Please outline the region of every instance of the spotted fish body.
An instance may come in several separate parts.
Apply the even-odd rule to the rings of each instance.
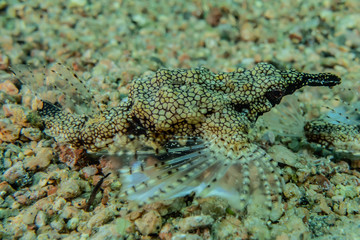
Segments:
[[[132,82],[128,100],[117,107],[102,111],[96,114],[80,116],[68,113],[46,101],[43,102],[43,107],[39,112],[45,123],[47,133],[59,141],[68,143],[77,148],[81,147],[93,152],[109,148],[113,145],[128,147],[140,142],[153,152],[149,154],[141,154],[137,147],[132,147],[138,152],[135,160],[121,154],[120,159],[127,167],[120,169],[120,177],[124,185],[120,195],[129,199],[138,201],[140,205],[153,201],[181,196],[194,191],[200,196],[219,195],[227,199],[235,208],[243,209],[254,195],[259,194],[264,198],[264,205],[271,207],[271,194],[279,196],[281,192],[281,174],[275,163],[265,151],[249,140],[249,132],[260,115],[271,110],[285,96],[304,86],[333,86],[340,83],[340,77],[327,73],[314,74],[302,73],[293,70],[282,71],[266,63],[259,63],[252,69],[238,69],[234,72],[222,73],[214,73],[205,68],[182,70],[159,70],[153,75],[137,79]],[[17,76],[22,74],[16,71]]]

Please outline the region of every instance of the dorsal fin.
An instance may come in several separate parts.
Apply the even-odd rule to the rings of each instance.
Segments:
[[[57,103],[61,105],[63,110],[78,114],[91,114],[100,109],[99,104],[95,101],[94,96],[90,90],[90,88],[86,86],[86,82],[81,79],[67,67],[60,63],[55,63],[54,65],[48,68],[44,67],[40,69],[35,69],[28,65],[19,64],[11,66],[11,70],[20,81],[29,88],[33,93],[35,95],[42,100],[47,101],[53,104]]]

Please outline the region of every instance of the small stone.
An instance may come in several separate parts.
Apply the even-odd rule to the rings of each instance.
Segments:
[[[70,147],[66,145],[61,145],[60,148],[59,160],[64,163],[68,166],[72,168],[72,169],[76,169],[80,167],[83,167],[83,165],[87,165],[87,161],[86,163],[84,156],[85,152],[83,149],[78,149],[70,148]]]
[[[301,42],[303,38],[301,34],[302,33],[296,32],[292,32],[294,33],[290,33],[289,36],[289,38],[293,41],[291,42],[297,43]]]
[[[241,25],[240,32],[240,38],[244,41],[254,41],[258,38],[257,37],[254,30],[255,30],[255,28],[252,23],[246,22],[245,23]]]
[[[9,95],[14,96],[12,95],[17,95],[19,92],[18,88],[11,82],[11,81],[7,80],[1,83],[0,84],[0,91],[3,91]]]
[[[5,142],[13,142],[18,139],[20,134],[21,126],[11,123],[10,119],[0,119],[0,140],[4,141]]]
[[[92,176],[93,176],[98,173],[98,170],[95,165],[90,165],[92,166],[88,166],[81,169],[82,174],[84,175],[85,179],[87,179]]]
[[[260,218],[256,217],[253,215],[251,215],[244,220],[244,224],[246,228],[247,228],[249,232],[253,233],[252,239],[270,239],[270,232],[267,226],[266,225],[265,221]]]
[[[145,214],[140,218],[135,221],[135,224],[140,232],[144,235],[155,234],[159,232],[161,228],[162,223],[162,219],[160,215],[157,211],[151,210]]]
[[[296,184],[292,183],[287,183],[285,186],[284,190],[284,194],[286,198],[290,199],[291,198],[295,198],[299,199],[302,195],[300,190]]]
[[[70,0],[68,6],[70,8],[83,7],[87,4],[87,0]]]
[[[332,211],[330,207],[328,205],[325,199],[326,198],[321,198],[320,201],[319,206],[322,211],[323,212],[329,215]]]
[[[203,240],[203,238],[198,235],[194,234],[187,234],[181,233],[177,233],[176,235],[175,233],[171,239],[172,240]]]
[[[337,186],[336,184],[335,195],[338,195],[345,196],[345,198],[354,198],[358,196],[358,192],[357,191],[356,186],[352,185],[347,185],[345,186],[341,184],[338,184]]]
[[[62,210],[62,212],[60,216],[61,217],[67,219],[73,218],[77,216],[78,216],[80,210],[77,208],[73,206],[65,206]]]
[[[27,116],[26,116],[24,107],[20,105],[14,104],[4,104],[3,106],[3,110],[6,117],[10,118],[11,122],[18,125],[27,127],[29,125],[27,120]]]
[[[32,171],[42,169],[47,167],[50,163],[53,157],[53,150],[50,148],[40,148],[40,150],[38,150],[35,157],[29,157],[25,162],[24,167],[27,169]]]
[[[0,10],[4,10],[8,5],[7,1],[3,0],[1,1],[0,2]]]
[[[109,208],[106,208],[102,209],[94,215],[91,217],[87,223],[88,228],[98,227],[108,222],[114,217],[115,213],[111,210]]]
[[[291,239],[300,239],[302,235],[303,236],[306,236],[309,230],[308,231],[308,226],[304,224],[303,219],[295,215],[291,215],[287,220],[287,221],[283,223],[286,228],[291,236],[294,237]],[[308,239],[307,237],[306,239]]]
[[[186,232],[184,231],[189,231],[194,230],[200,228],[206,227],[214,223],[214,219],[211,216],[207,215],[202,215],[200,216],[193,216],[184,218],[179,221],[178,226],[179,227],[181,231]]]
[[[58,198],[57,198],[53,205],[53,209],[57,211],[63,210],[65,205],[66,205],[66,200],[64,198],[60,197]]]
[[[35,141],[39,141],[41,138],[42,134],[40,130],[41,129],[35,128],[30,127],[28,128],[24,128],[21,130],[21,134],[28,138],[29,139]]]
[[[163,240],[171,240],[172,238],[173,233],[174,229],[172,225],[169,223],[165,223],[161,230],[159,234],[159,238]]]
[[[61,182],[60,187],[58,191],[59,195],[60,196],[66,199],[71,199],[76,197],[80,195],[81,194],[81,190],[77,180],[71,179],[66,181]]]
[[[39,228],[45,226],[47,223],[47,216],[45,212],[43,211],[39,211],[36,216],[35,221],[35,225]]]
[[[78,198],[73,201],[72,202],[73,206],[79,209],[84,209],[86,207],[87,203],[85,198]]]
[[[214,232],[214,238],[217,239],[247,239],[247,231],[243,225],[240,220],[233,216],[227,216],[226,218],[217,223],[216,222],[212,228]]]
[[[198,200],[198,203],[201,208],[201,214],[204,215],[209,215],[213,218],[216,219],[224,215],[229,205],[228,204],[228,203],[221,198],[216,196],[211,196],[213,197],[202,198]]]
[[[63,229],[65,225],[65,223],[63,219],[59,219],[52,221],[50,224],[50,226],[54,229],[59,231]]]
[[[302,183],[306,181],[310,175],[311,172],[310,169],[306,168],[300,168],[302,169],[298,169],[296,172],[297,178],[298,178],[298,182]]]
[[[345,215],[347,211],[347,207],[345,202],[344,201],[342,202],[338,203],[340,204],[335,203],[333,207],[333,211],[338,214],[342,216],[344,216]]]
[[[72,230],[76,229],[76,228],[78,225],[80,221],[79,218],[75,217],[73,218],[72,218],[68,221],[66,225],[67,227],[67,229]]]
[[[296,167],[298,160],[297,155],[291,151],[287,148],[281,145],[274,145],[276,146],[272,146],[268,151],[268,153],[272,156],[274,160],[280,163],[282,163],[292,167]]]
[[[22,216],[23,223],[28,225],[33,224],[38,211],[35,207],[29,207],[31,208],[26,209],[24,215],[23,213],[23,218]]]
[[[14,192],[15,190],[10,186],[8,182],[4,181],[0,183],[0,196],[3,197],[4,197],[9,194]]]
[[[287,234],[283,233],[279,235],[276,237],[276,240],[290,240],[289,236]]]
[[[358,214],[360,210],[359,209],[359,205],[356,200],[352,199],[348,201],[347,206],[347,213],[350,214]]]
[[[25,176],[26,174],[25,170],[24,170],[21,162],[18,162],[4,172],[3,175],[4,180],[11,184],[13,184],[18,180],[22,178],[23,178],[24,174]]]
[[[219,25],[222,14],[221,9],[214,7],[215,8],[211,8],[206,19],[207,23],[211,25],[213,27],[215,27]]]
[[[18,239],[20,240],[36,240],[38,239],[34,230],[29,230],[25,232],[21,238]]]
[[[55,230],[53,230],[50,228],[47,229],[43,231],[45,232],[40,232],[42,233],[38,234],[36,239],[39,240],[47,240],[58,239],[62,239],[62,236]]]
[[[264,17],[266,17],[268,19],[274,19],[276,16],[276,11],[273,10],[275,9],[267,9],[264,13]]]
[[[283,215],[284,211],[284,209],[283,204],[282,204],[279,202],[275,202],[272,207],[270,214],[270,217],[271,221],[275,222],[275,221],[279,220],[282,215]]]

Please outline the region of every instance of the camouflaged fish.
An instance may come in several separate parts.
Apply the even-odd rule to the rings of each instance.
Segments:
[[[43,101],[43,107],[39,112],[45,124],[47,133],[59,141],[68,143],[77,148],[84,148],[90,151],[99,151],[117,145],[135,151],[135,158],[122,153],[119,157],[125,166],[120,171],[120,177],[124,186],[121,191],[121,197],[139,202],[140,206],[153,201],[181,196],[194,191],[200,196],[218,195],[227,199],[232,206],[242,210],[254,196],[262,196],[264,206],[272,208],[272,194],[280,201],[282,186],[281,173],[276,164],[266,152],[249,139],[249,132],[260,115],[271,110],[285,96],[304,86],[333,86],[340,83],[340,78],[330,73],[311,74],[298,72],[294,70],[282,71],[267,63],[260,63],[250,70],[240,68],[233,72],[214,73],[205,68],[166,70],[160,70],[151,75],[136,79],[132,82],[129,97],[118,106],[90,115],[82,115],[70,114],[48,101]],[[12,69],[19,79],[28,82],[27,75],[16,67]]]
[[[345,101],[336,96],[330,100],[321,103],[317,103],[317,107],[321,114],[318,118],[309,117],[303,110],[296,94],[286,97],[281,104],[275,107],[271,112],[264,114],[262,121],[258,127],[266,126],[267,129],[279,136],[292,137],[301,139],[305,139],[310,143],[315,143],[314,147],[330,150],[327,154],[331,153],[336,159],[360,160],[360,100],[357,88],[351,89],[344,89],[340,87],[332,90],[339,92],[347,96],[354,96]]]

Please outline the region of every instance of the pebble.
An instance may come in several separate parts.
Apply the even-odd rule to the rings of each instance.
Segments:
[[[325,198],[321,198],[320,200],[319,207],[324,213],[329,215],[332,211],[330,207],[328,205]]]
[[[17,162],[11,167],[6,170],[3,174],[3,179],[8,182],[8,183],[13,184],[18,180],[22,178],[26,173],[21,162]]]
[[[41,131],[39,130],[41,129],[36,128],[28,127],[30,128],[25,128],[21,129],[21,134],[28,138],[29,139],[35,141],[39,141],[41,139],[42,135]]]
[[[9,194],[13,193],[15,190],[10,186],[8,182],[4,181],[0,183],[0,196],[3,197],[7,196]]]
[[[87,223],[87,227],[89,228],[98,227],[108,222],[114,217],[115,213],[111,210],[108,208],[103,208],[90,218]]]
[[[39,148],[41,149],[37,149],[36,156],[34,157],[28,157],[25,162],[24,165],[25,169],[30,170],[32,171],[46,168],[50,163],[53,157],[53,149],[51,148]]]
[[[72,206],[67,205],[62,208],[62,213],[61,211],[60,217],[67,219],[73,218],[79,215],[80,211],[79,209],[73,206]]]
[[[36,233],[35,230],[28,230],[30,231],[26,231],[22,237],[18,239],[21,240],[35,240],[39,238],[36,237]]]
[[[298,186],[294,183],[287,183],[285,186],[284,191],[283,191],[286,198],[291,199],[291,198],[295,198],[299,199],[302,195],[302,194]]]
[[[63,210],[65,206],[67,203],[67,202],[64,198],[60,197],[57,197],[52,206],[54,210],[58,211]]]
[[[52,228],[58,231],[60,231],[64,228],[65,224],[64,220],[60,218],[61,219],[57,219],[51,222],[50,225]]]
[[[333,207],[333,211],[339,215],[343,216],[345,215],[347,211],[347,207],[345,201],[343,201],[339,203],[334,203]]]
[[[11,123],[10,119],[0,119],[0,140],[1,140],[5,142],[13,142],[18,139],[20,134],[21,128],[21,126]]]
[[[155,234],[159,232],[161,228],[162,224],[162,219],[160,215],[157,211],[151,210],[150,211],[146,213],[140,218],[135,221],[135,224],[139,231],[144,235]]]
[[[283,204],[278,202],[274,202],[270,214],[270,220],[274,222],[279,220],[283,214],[285,210]]]
[[[110,238],[111,239],[123,239],[126,235],[125,239],[135,239],[130,235],[129,237],[126,232],[126,228],[129,222],[126,222],[126,220],[122,218],[118,218],[113,222],[109,224],[106,224],[100,227],[96,230],[96,234],[92,235],[91,238],[93,240],[102,240]],[[141,239],[148,239],[144,236],[143,235]]]
[[[18,88],[10,81],[8,80],[5,81],[0,83],[0,91],[3,91],[9,95],[13,96],[18,94],[19,92]]]
[[[95,165],[90,165],[92,166],[87,166],[81,169],[82,174],[84,175],[85,179],[87,179],[92,176],[93,176],[98,173],[98,170]]]
[[[87,4],[87,0],[69,0],[68,5],[69,8],[83,7]]]
[[[58,195],[66,199],[71,199],[76,197],[80,195],[81,194],[81,190],[77,180],[71,179],[67,180],[60,183],[60,187],[58,190]]]
[[[340,195],[345,197],[346,198],[354,198],[358,196],[358,192],[357,191],[356,186],[352,185],[347,185],[345,186],[341,184],[338,184],[337,186],[336,184],[335,195]]]
[[[297,155],[287,148],[282,145],[273,145],[268,151],[268,153],[272,156],[274,160],[280,163],[282,163],[292,167],[297,167],[298,165],[298,159]]]
[[[35,225],[39,228],[45,226],[47,223],[48,218],[47,217],[46,213],[43,211],[39,211],[36,216],[35,221]]]
[[[255,239],[270,239],[270,232],[264,221],[265,220],[263,220],[253,215],[249,215],[244,221],[244,226],[251,232],[255,234],[252,237]]]
[[[198,203],[201,208],[201,215],[208,215],[215,219],[216,219],[224,215],[229,205],[228,204],[228,203],[221,198],[219,197],[208,197],[206,198],[198,199]]]
[[[175,233],[171,239],[172,240],[203,240],[203,238],[198,235],[194,234],[189,234],[177,233],[176,235]]]
[[[22,219],[23,223],[29,225],[34,223],[35,218],[37,215],[38,210],[34,207],[29,207],[31,208],[26,209],[23,213]]]
[[[58,239],[62,239],[61,235],[55,230],[49,229],[48,230],[44,232],[46,233],[41,233],[39,234],[38,232],[37,240],[49,240]]]
[[[304,239],[310,239],[305,236],[309,236],[309,231],[307,226],[306,226],[301,218],[295,215],[294,215],[290,217],[287,222],[284,223],[285,226],[288,230],[289,228],[289,235],[294,237],[291,239],[299,239],[303,238],[300,236],[304,236]]]
[[[80,221],[78,217],[73,217],[75,218],[71,218],[66,224],[67,229],[72,230],[76,229]]]
[[[180,230],[184,232],[194,230],[200,228],[206,227],[214,223],[214,219],[211,216],[207,215],[201,215],[199,216],[192,216],[181,219],[177,224]]]
[[[247,231],[244,226],[240,220],[233,216],[228,216],[224,219],[223,219],[219,222],[214,224],[212,229],[214,233],[214,238],[217,239],[238,239],[236,238],[242,239],[246,239],[247,237]]]
[[[21,126],[26,127],[29,125],[27,119],[27,117],[25,113],[25,109],[23,106],[14,104],[4,104],[2,109],[3,109],[5,116],[9,118],[13,124],[16,124]]]
[[[358,202],[354,199],[350,199],[349,201],[348,199],[347,206],[347,213],[350,214],[358,214],[360,210],[360,207]]]
[[[159,238],[162,240],[171,240],[173,235],[174,229],[173,225],[169,223],[165,223],[161,229],[161,231],[159,233]]]

